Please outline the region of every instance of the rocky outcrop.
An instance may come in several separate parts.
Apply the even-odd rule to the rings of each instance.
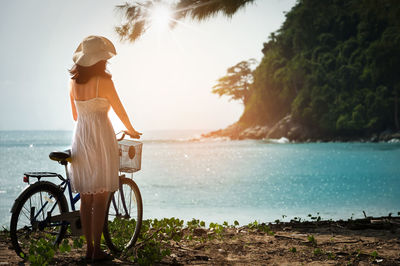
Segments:
[[[297,122],[293,119],[291,115],[288,115],[282,119],[277,123],[273,126],[266,136],[267,139],[278,139],[282,137],[288,138],[289,140],[304,141],[308,139],[312,139],[316,137],[315,133],[307,127]]]
[[[239,139],[261,139],[265,138],[270,130],[271,129],[267,126],[253,126],[255,127],[251,127],[247,128],[240,133],[239,135]]]
[[[390,130],[386,130],[380,134],[379,135],[379,141],[389,141],[395,139],[399,139],[400,141],[400,132],[394,132]]]
[[[239,139],[239,135],[246,129],[246,127],[241,125],[238,123],[234,123],[226,128],[200,135],[204,138],[216,138],[227,137],[233,140]]]
[[[215,131],[202,135],[203,138],[221,138],[219,137],[228,138],[233,140],[254,139],[278,139],[285,138],[291,141],[301,142],[316,141],[362,141],[377,142],[381,141],[390,142],[396,142],[400,141],[400,132],[394,132],[390,130],[387,130],[379,134],[374,134],[368,137],[335,137],[319,136],[315,130],[296,121],[295,121],[291,115],[287,115],[279,121],[274,126],[264,125],[246,126],[238,122],[229,126],[226,128]]]

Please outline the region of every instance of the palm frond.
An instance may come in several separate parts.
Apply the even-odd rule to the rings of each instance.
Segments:
[[[199,21],[216,16],[220,13],[228,17],[232,17],[239,9],[243,8],[248,4],[252,3],[256,0],[180,0],[175,4],[169,4],[171,11],[172,9],[173,16],[170,25],[171,28],[175,27],[177,23],[175,22],[181,19],[188,18]],[[125,22],[115,28],[116,33],[120,36],[121,41],[128,41],[133,43],[143,35],[150,26],[150,19],[152,7],[163,2],[160,0],[147,0],[143,2],[137,2],[137,1],[130,3],[126,2],[123,4],[116,6],[116,10],[120,12]]]

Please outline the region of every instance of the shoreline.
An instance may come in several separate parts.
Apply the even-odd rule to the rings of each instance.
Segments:
[[[301,124],[293,120],[289,114],[272,126],[266,125],[254,125],[252,126],[244,125],[239,122],[237,122],[223,129],[221,129],[202,134],[201,138],[207,139],[224,138],[232,140],[244,140],[249,139],[269,141],[273,143],[281,143],[279,141],[286,143],[309,143],[332,142],[346,142],[377,143],[381,142],[392,143],[400,143],[400,131],[395,131],[388,129],[384,131],[376,133],[368,133],[349,135],[332,136],[324,135],[307,126]]]
[[[332,221],[320,220],[315,216],[313,221],[296,221],[272,223],[252,223],[244,226],[215,224],[207,228],[202,227],[200,221],[193,220],[192,223],[175,231],[181,238],[177,241],[163,237],[154,239],[169,251],[169,255],[162,257],[160,263],[166,265],[231,264],[251,264],[255,265],[276,264],[302,265],[306,264],[323,265],[342,264],[366,265],[379,263],[381,265],[400,265],[400,216],[385,216],[383,217],[368,217],[361,219]],[[54,258],[53,264],[64,265],[87,265],[83,258],[84,250],[78,249],[73,249],[67,253],[58,252]],[[23,261],[9,248],[10,244],[6,234],[3,230],[0,235],[0,261],[7,262],[11,265],[17,265]],[[116,257],[114,260],[102,263],[110,265],[127,265],[132,264],[128,257]]]

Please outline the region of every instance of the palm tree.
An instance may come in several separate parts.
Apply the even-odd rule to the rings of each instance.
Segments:
[[[185,18],[189,18],[194,20],[201,21],[221,13],[229,18],[240,9],[256,0],[180,0],[174,4],[167,4],[159,0],[147,0],[143,2],[126,3],[116,7],[125,19],[125,22],[115,28],[116,31],[120,37],[121,41],[135,42],[138,38],[142,36],[151,25],[151,13],[154,8],[160,5],[168,5],[172,13],[170,20],[170,28],[174,27],[178,21]]]

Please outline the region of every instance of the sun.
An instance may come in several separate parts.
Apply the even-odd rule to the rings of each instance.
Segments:
[[[156,4],[150,11],[150,16],[151,26],[158,31],[166,31],[172,19],[172,12],[168,5],[164,4]]]

